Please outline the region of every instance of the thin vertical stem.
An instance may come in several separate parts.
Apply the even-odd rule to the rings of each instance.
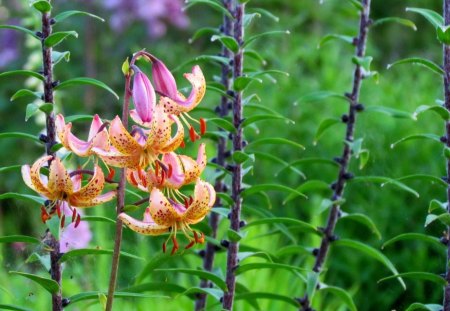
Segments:
[[[113,304],[115,288],[116,288],[118,270],[123,230],[123,223],[121,219],[117,218],[116,221],[116,226],[114,247],[110,278],[108,290],[107,302],[105,311],[111,311]],[[120,178],[117,193],[117,199],[116,214],[119,215],[122,211],[124,207],[125,203],[126,170],[124,167],[120,171]],[[122,123],[125,128],[129,127],[128,126],[128,115],[129,105],[131,94],[130,90],[131,76],[128,74],[126,77],[124,94],[124,100],[122,114]]]
[[[223,308],[227,310],[232,310],[234,300],[236,279],[235,270],[238,264],[238,257],[239,243],[235,241],[230,241],[228,248],[227,259],[227,264],[226,281],[228,292],[224,294],[223,304]],[[245,3],[235,3],[235,10],[234,15],[235,19],[234,26],[234,37],[240,47],[237,53],[235,53],[233,63],[233,78],[235,80],[243,75],[243,52],[244,28],[243,22],[245,7]],[[241,193],[242,185],[242,164],[237,164],[233,167],[232,188],[232,192],[231,196],[234,202],[230,215],[230,228],[239,233],[240,227],[240,218],[242,203]],[[241,124],[243,117],[242,91],[236,92],[233,104],[233,122],[236,132],[233,136],[233,152],[241,151],[243,148],[243,131]]]
[[[356,63],[353,78],[352,94],[346,94],[349,100],[349,108],[348,115],[343,120],[347,123],[344,146],[341,158],[337,159],[340,165],[340,169],[338,175],[337,180],[333,185],[334,190],[331,200],[337,202],[342,198],[347,180],[352,176],[348,169],[352,154],[350,143],[354,141],[354,132],[357,112],[360,106],[359,99],[360,88],[364,77],[362,67]],[[321,271],[329,250],[330,243],[335,240],[334,230],[338,219],[341,213],[339,204],[335,202],[331,208],[326,226],[323,230],[323,235],[320,247],[317,254],[313,270],[318,273]],[[360,57],[364,57],[365,53],[368,30],[370,23],[369,15],[370,13],[370,4],[371,0],[362,0],[363,9],[360,16],[359,34],[355,41],[356,48],[355,52],[355,56]],[[302,310],[312,310],[310,304],[310,298],[306,295],[300,301]]]
[[[52,54],[52,48],[45,45],[45,39],[52,34],[52,20],[49,12],[42,13],[42,21],[41,42],[43,61],[44,89],[44,99],[45,103],[54,104],[53,91],[53,70],[51,54]],[[52,294],[52,311],[58,311],[63,310],[62,301],[62,295],[61,284],[62,274],[61,265],[59,261],[60,257],[60,244],[56,237],[54,237],[48,230],[46,239],[51,250],[50,255],[50,270],[51,278],[59,284],[59,290],[55,293]],[[54,155],[52,148],[56,143],[55,119],[53,111],[46,114],[46,131],[45,146],[47,155]]]
[[[206,246],[205,255],[203,261],[203,269],[206,271],[212,271],[216,249],[216,245],[208,242]],[[227,139],[220,136],[218,143],[217,160],[217,164],[223,167],[226,167],[226,157]],[[231,64],[224,64],[222,67],[221,82],[225,90],[229,91],[231,87],[231,79],[230,75],[231,71]],[[224,35],[231,36],[233,35],[233,20],[226,15],[223,18],[222,32]],[[218,113],[220,117],[224,117],[228,115],[229,111],[228,105],[230,100],[225,96],[222,96],[220,105],[218,107]],[[217,235],[217,229],[219,221],[219,214],[215,213],[211,213],[210,220],[209,222],[212,230],[211,235],[215,239]],[[196,301],[195,308],[196,311],[205,310],[207,294],[200,294]],[[215,188],[216,192],[224,192],[224,184],[222,179],[218,179],[215,184]],[[232,52],[224,46],[222,48],[222,56],[228,59],[232,60]],[[232,0],[222,0],[224,7],[230,12],[232,12]],[[200,287],[204,288],[208,287],[209,283],[208,280],[201,280]],[[221,202],[219,198],[216,201],[215,206],[221,206]]]
[[[445,44],[444,43],[443,47],[444,73],[444,88],[445,108],[450,111],[450,46]],[[450,259],[450,242],[447,245],[447,260],[445,278],[448,284],[444,288],[444,298],[443,305],[444,311],[450,311],[450,268],[448,263]],[[450,24],[450,0],[443,0],[443,13],[446,26]],[[450,160],[447,160],[447,212],[450,212]],[[450,148],[450,123],[448,120],[445,125],[446,133],[446,146]],[[447,235],[449,235],[450,229],[450,225],[447,228]]]

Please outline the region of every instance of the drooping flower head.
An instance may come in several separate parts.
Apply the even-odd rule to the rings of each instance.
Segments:
[[[133,66],[134,71],[134,75],[132,92],[132,96],[135,109],[130,111],[130,115],[135,122],[143,126],[147,127],[151,127],[151,123],[153,116],[156,103],[156,96],[155,91],[149,79],[137,66]]]
[[[44,156],[37,160],[32,166],[26,165],[22,166],[22,176],[26,185],[35,191],[48,199],[46,206],[41,208],[42,214],[42,218],[44,222],[48,219],[56,212],[61,218],[61,206],[62,202],[67,202],[69,207],[73,210],[73,220],[79,222],[79,215],[77,215],[75,207],[82,208],[95,206],[112,200],[117,195],[115,190],[102,194],[105,180],[104,175],[100,167],[96,164],[93,172],[93,176],[85,186],[81,187],[81,174],[76,174],[72,176],[67,171],[58,157],[50,156]],[[40,174],[41,168],[49,161],[51,161],[48,179]]]
[[[177,232],[181,231],[190,242],[185,248],[190,248],[196,243],[204,243],[204,235],[198,233],[190,228],[190,225],[195,224],[203,220],[210,210],[215,202],[216,194],[214,188],[208,183],[198,179],[196,183],[193,196],[188,197],[184,196],[184,203],[166,197],[161,189],[155,188],[151,191],[149,206],[145,211],[143,221],[137,220],[130,216],[124,213],[119,214],[119,218],[133,231],[146,235],[159,235],[170,230],[170,234],[167,240],[163,245],[163,250],[165,253],[167,241],[171,239],[173,243],[172,254],[176,252],[179,247],[176,237]]]

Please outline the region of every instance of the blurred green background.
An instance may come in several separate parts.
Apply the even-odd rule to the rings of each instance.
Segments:
[[[250,46],[265,59],[264,68],[287,71],[290,77],[276,75],[276,82],[264,77],[262,84],[253,83],[245,95],[256,93],[261,100],[260,104],[296,121],[293,125],[278,121],[264,121],[245,131],[248,142],[261,137],[281,137],[300,143],[306,147],[305,151],[286,146],[263,146],[258,151],[273,154],[288,162],[311,157],[330,159],[341,154],[344,126],[339,125],[326,132],[316,146],[312,142],[319,123],[326,118],[339,117],[348,110],[346,104],[334,99],[310,103],[301,98],[312,92],[327,90],[342,93],[350,91],[353,76],[352,47],[336,40],[317,50],[320,39],[328,33],[337,33],[353,36],[357,34],[358,14],[347,1],[328,0],[321,4],[316,0],[289,1],[251,0],[247,9],[262,8],[279,17],[279,23],[263,15],[247,29],[249,35],[272,30],[289,30],[291,34],[263,38]],[[206,36],[189,43],[189,39],[200,27],[219,27],[221,14],[205,6],[196,6],[183,13],[168,11],[157,18],[138,14],[125,5],[106,5],[101,1],[53,1],[55,13],[70,9],[86,10],[106,18],[104,23],[82,17],[71,18],[55,26],[55,30],[77,30],[80,38],[64,40],[57,50],[71,50],[71,62],[58,64],[54,73],[60,81],[79,76],[89,76],[105,82],[121,95],[123,88],[122,61],[135,51],[145,48],[165,62],[183,87],[189,86],[181,76],[194,64],[183,65],[201,55],[217,55],[221,46]],[[417,66],[402,65],[386,71],[386,65],[402,58],[421,55],[441,64],[441,47],[435,39],[435,31],[421,16],[405,12],[405,7],[424,7],[441,12],[441,2],[425,0],[387,1],[372,0],[372,19],[398,15],[416,22],[418,31],[396,24],[383,24],[370,30],[367,54],[374,57],[372,68],[380,73],[379,83],[372,79],[365,80],[361,92],[361,102],[368,107],[374,105],[390,107],[412,113],[419,105],[430,105],[443,96],[441,77]],[[433,113],[420,114],[418,120],[395,118],[376,112],[365,112],[358,115],[356,137],[364,139],[363,146],[371,151],[369,162],[361,171],[354,162],[351,170],[357,176],[384,176],[395,178],[413,174],[445,175],[445,161],[440,144],[426,140],[415,140],[390,148],[392,143],[408,135],[420,133],[443,134],[443,121]],[[445,202],[445,187],[422,180],[405,182],[420,193],[419,199],[395,186],[364,183],[348,183],[343,211],[363,213],[372,218],[382,235],[381,241],[365,227],[348,220],[339,221],[336,231],[339,237],[358,240],[378,249],[387,240],[401,233],[414,232],[439,236],[445,228],[436,222],[424,229],[429,201],[435,198]],[[406,280],[407,289],[403,290],[395,280],[379,283],[379,279],[390,275],[390,271],[373,259],[351,248],[335,247],[329,255],[323,280],[328,285],[339,286],[351,292],[358,310],[405,310],[412,302],[441,303],[442,288],[434,283],[417,280]],[[51,296],[37,285],[25,279],[7,274],[13,269],[46,275],[39,263],[25,264],[25,259],[33,252],[42,251],[31,246],[0,244],[0,302],[24,306],[36,310],[48,310]],[[327,212],[317,213],[322,200],[330,197],[330,190],[308,191],[309,200],[297,198],[283,205],[286,194],[269,191],[270,204],[261,196],[250,196],[245,204],[242,217],[248,222],[263,217],[266,210],[277,216],[296,218],[320,227],[326,223]],[[307,248],[318,247],[319,238],[290,228],[294,242],[274,226],[251,227],[242,243],[250,250],[254,248],[278,255],[279,262],[310,269],[315,258],[306,253],[280,255],[279,251],[294,243]],[[445,272],[445,248],[416,241],[394,243],[382,251],[401,272],[424,271],[440,274]],[[24,122],[26,98],[11,102],[10,97],[20,88],[39,88],[36,80],[2,78],[0,86],[0,132],[21,131],[37,135],[43,128],[43,116],[36,116]],[[86,256],[66,263],[64,267],[64,297],[87,291],[107,290],[110,256]],[[121,103],[102,90],[78,87],[57,92],[57,107],[67,115],[99,113],[106,120],[120,113]],[[39,217],[39,207],[23,201],[0,200],[0,235],[26,234],[40,238],[46,230]],[[240,275],[237,281],[251,291],[275,293],[293,298],[304,296],[305,286],[300,277],[289,271],[256,270]],[[5,38],[11,31],[2,29],[0,53],[11,50],[10,59],[2,64],[2,71],[23,68],[39,70],[40,52],[37,43],[19,34],[16,38]],[[115,310],[189,310],[193,308],[193,298],[171,292],[150,291],[172,298],[134,299],[116,299]],[[305,181],[289,169],[276,174],[283,166],[257,156],[253,173],[245,176],[245,184],[276,183],[296,188]],[[0,139],[0,166],[31,163],[44,152],[39,145],[17,139]],[[0,24],[18,23],[31,29],[38,29],[39,16],[28,8],[27,1],[4,1],[0,2]],[[164,237],[142,237],[125,228],[123,250],[150,260],[160,255]],[[122,258],[118,288],[123,289],[135,284],[137,276],[146,265],[146,261]],[[179,273],[154,272],[141,282],[166,282],[187,288],[199,285],[199,279]],[[89,246],[112,250],[114,225],[92,221],[93,239]],[[298,166],[308,179],[331,183],[336,177],[336,167],[318,163]],[[196,254],[202,247],[196,247],[193,251],[167,259],[160,268],[196,268],[202,265],[201,257]],[[23,183],[18,170],[0,172],[0,192],[32,193]],[[346,306],[337,297],[319,292],[312,305],[318,310],[346,310]],[[282,301],[259,299],[260,310],[296,309],[291,305]],[[220,65],[199,61],[208,82],[220,77]],[[114,216],[114,203],[85,211],[90,215]],[[96,300],[69,305],[70,310],[99,310],[100,306]],[[218,93],[208,92],[201,106],[212,109],[221,101]],[[222,250],[216,258],[215,269],[220,276],[225,274],[226,254]],[[262,62],[248,58],[245,62],[247,69],[259,69]],[[225,238],[228,221],[223,218],[217,239]],[[253,310],[247,302],[238,299],[235,310]],[[208,297],[208,310],[220,310],[219,303]],[[214,141],[207,139],[209,159],[215,155]],[[143,13],[160,7],[156,3],[139,8]],[[79,133],[89,125],[78,121],[74,126]],[[213,117],[211,113],[201,109],[195,116]],[[215,172],[210,168],[204,175],[211,182]],[[248,258],[246,262],[261,262],[264,258]],[[260,112],[254,109],[246,109],[246,116]],[[186,153],[193,154],[194,148],[188,149]],[[205,221],[201,228],[207,230]]]

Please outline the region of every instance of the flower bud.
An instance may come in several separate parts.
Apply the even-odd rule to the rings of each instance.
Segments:
[[[160,93],[164,96],[168,97],[172,99],[178,99],[178,94],[176,82],[173,76],[169,70],[161,60],[154,58],[152,61],[152,73],[153,79],[155,86],[156,91]]]
[[[150,122],[152,119],[153,113],[156,103],[156,96],[155,91],[150,81],[146,75],[135,67],[135,73],[133,83],[133,93],[132,91],[134,105],[136,109],[137,114],[143,122]]]

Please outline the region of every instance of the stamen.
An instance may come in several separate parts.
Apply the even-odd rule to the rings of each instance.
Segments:
[[[184,198],[184,205],[187,210],[189,206],[189,203],[187,199],[188,198]]]
[[[201,135],[204,135],[206,131],[206,121],[202,118],[198,119],[200,120],[200,131]]]
[[[189,204],[190,206],[193,202],[193,200],[192,196],[189,196]]]
[[[194,240],[197,244],[199,242],[199,238],[197,232],[195,231],[193,231],[194,236]]]
[[[79,215],[78,213],[77,217],[74,227],[75,228],[77,228],[80,223],[81,219],[80,213]]]
[[[202,231],[201,236],[199,239],[198,243],[203,244],[205,241],[205,236],[203,232]]]
[[[75,208],[73,208],[72,218],[72,222],[74,222],[76,218],[77,214],[77,212]]]
[[[165,180],[165,175],[166,175],[165,171],[161,171],[161,179],[160,184],[163,185]]]
[[[171,178],[173,170],[173,168],[171,164],[168,164],[168,170],[167,177],[170,178]]]
[[[134,176],[134,173],[131,173],[130,175],[131,183],[135,186],[139,185],[138,184]]]
[[[63,228],[64,228],[65,222],[65,215],[63,215],[61,219],[60,227]]]
[[[142,171],[141,168],[138,168],[138,175],[141,181],[143,181],[145,178],[145,176]]]
[[[196,133],[193,127],[191,125],[189,131],[190,138],[192,142],[195,142],[196,138]]]
[[[155,174],[156,178],[158,177],[159,173],[159,161],[156,161],[155,164]]]
[[[171,253],[171,255],[175,255],[174,254],[179,248],[178,241],[177,243],[176,236],[174,236],[172,237],[173,247]]]
[[[59,218],[61,218],[61,211],[60,204],[56,203],[56,211]]]
[[[108,169],[110,170],[108,175],[107,178],[108,179],[113,179],[113,178],[115,175],[115,170],[112,168]]]
[[[192,241],[187,245],[186,245],[185,249],[188,249],[192,247],[196,242],[197,241]]]
[[[183,140],[180,145],[181,148],[185,148],[185,143]]]
[[[162,247],[163,253],[166,253],[166,242],[167,241],[163,242]]]
[[[44,206],[41,206],[41,219],[43,223],[46,223],[47,220],[51,218],[49,214],[47,212]]]

